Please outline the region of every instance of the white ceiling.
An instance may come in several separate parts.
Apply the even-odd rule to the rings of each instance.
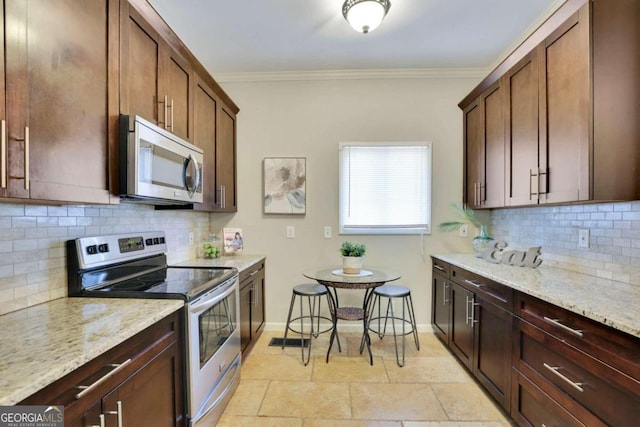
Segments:
[[[478,68],[490,67],[555,9],[563,0],[391,0],[392,5],[388,14],[379,28],[367,35],[353,31],[341,14],[342,0],[148,0],[215,78],[222,74],[340,70],[372,70]]]

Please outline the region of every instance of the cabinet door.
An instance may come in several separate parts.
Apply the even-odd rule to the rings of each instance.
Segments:
[[[235,115],[220,104],[218,112],[218,123],[216,143],[216,182],[218,194],[217,203],[219,211],[232,212],[237,212],[236,177],[236,122]]]
[[[256,340],[262,329],[265,321],[264,310],[264,286],[265,278],[264,269],[260,269],[253,278],[252,287],[252,309],[251,316],[252,336],[252,340]]]
[[[476,296],[476,304],[473,311],[474,320],[475,346],[473,372],[480,382],[504,409],[508,412],[510,407],[512,336],[512,329],[513,319],[511,314]]]
[[[451,317],[449,343],[451,350],[457,355],[461,362],[471,369],[473,358],[473,325],[471,317],[471,312],[474,301],[474,294],[454,283],[450,281]]]
[[[109,19],[115,3],[108,0],[85,2],[66,0],[52,2],[7,0],[4,6],[6,30],[5,48],[6,84],[6,144],[8,160],[7,197],[47,200],[104,203],[109,203],[108,162],[109,134],[107,120],[110,113],[107,93],[109,66]]]
[[[485,156],[483,132],[484,131],[483,120],[483,112],[482,99],[479,99],[468,107],[463,113],[464,117],[465,159],[465,173],[466,177],[465,182],[466,187],[465,196],[466,204],[471,208],[476,209],[481,207],[481,186],[484,181],[485,161]]]
[[[193,74],[189,62],[181,57],[164,44],[160,45],[166,50],[165,59],[165,74],[164,78],[165,88],[159,92],[167,94],[168,109],[167,107],[168,116],[167,121],[169,130],[176,135],[186,140],[191,140],[191,99],[192,78]]]
[[[540,172],[540,203],[556,203],[589,199],[589,187],[590,87],[589,4],[586,4],[549,37],[542,44],[539,57],[540,71]]]
[[[432,302],[432,323],[436,334],[444,343],[449,344],[450,305],[449,282],[445,277],[434,273],[433,275]]]
[[[240,298],[240,323],[241,345],[241,349],[243,353],[250,343],[251,341],[251,332],[252,324],[251,326],[252,292],[252,285],[248,283],[248,285],[241,287],[239,294]]]
[[[198,81],[195,88],[194,113],[194,126],[193,143],[204,151],[202,186],[203,190],[203,204],[194,204],[194,209],[206,211],[214,211],[216,206],[216,182],[215,178],[216,168],[216,124],[217,104],[216,100],[208,86],[202,81]]]
[[[5,11],[4,0],[0,0],[0,58],[4,58],[0,63],[0,74],[4,77],[0,79],[0,125],[1,129],[0,142],[0,197],[6,197],[7,193],[7,182],[8,178],[7,163],[7,145],[6,130],[5,89],[5,60],[4,62],[5,54]]]
[[[538,69],[535,50],[522,60],[507,73],[505,85],[506,105],[506,169],[505,204],[509,206],[537,204],[538,179]]]
[[[153,28],[128,2],[123,0],[120,5],[123,9],[121,24],[121,45],[120,49],[121,61],[120,79],[121,83],[120,96],[120,110],[123,114],[138,115],[154,123],[166,128],[168,112],[168,106],[163,99],[159,99],[160,67],[161,67],[160,46],[161,41],[159,35]]]
[[[182,414],[177,413],[176,408],[181,407],[176,399],[182,399],[182,394],[176,393],[174,384],[181,379],[180,368],[176,361],[176,345],[172,344],[102,399],[102,412],[105,416],[108,425],[114,425],[145,427],[172,427],[183,424]],[[121,416],[122,424],[116,423]]]
[[[484,116],[484,171],[483,184],[480,186],[482,207],[487,208],[504,207],[505,169],[505,131],[504,108],[504,89],[500,80],[498,83],[487,90],[482,96]]]

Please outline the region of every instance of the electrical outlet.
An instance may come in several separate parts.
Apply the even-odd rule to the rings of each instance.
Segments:
[[[459,229],[459,237],[467,237],[468,235],[468,224],[463,224]]]
[[[590,246],[590,233],[589,229],[579,229],[578,242],[578,247],[581,248],[589,248]]]
[[[287,226],[286,229],[286,236],[288,239],[292,239],[295,238],[295,226]]]
[[[327,239],[332,238],[332,227],[330,226],[324,226],[324,238]]]
[[[188,237],[189,244],[193,244],[194,242],[194,232],[189,232]]]

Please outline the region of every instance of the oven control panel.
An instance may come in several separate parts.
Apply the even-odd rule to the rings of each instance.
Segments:
[[[92,268],[124,261],[128,261],[153,255],[166,253],[167,249],[165,234],[161,231],[143,232],[126,234],[86,237],[75,239],[75,250],[79,263],[80,269]]]

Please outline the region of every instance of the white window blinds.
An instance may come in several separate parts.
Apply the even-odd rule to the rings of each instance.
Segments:
[[[418,143],[340,143],[340,232],[344,234],[396,234],[429,233],[431,216],[431,143],[427,142]]]

